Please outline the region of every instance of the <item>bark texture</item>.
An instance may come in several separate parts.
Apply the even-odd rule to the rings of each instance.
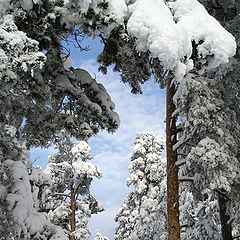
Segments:
[[[71,227],[70,232],[71,233],[75,231],[76,224],[75,211],[76,204],[75,201],[75,196],[74,189],[75,188],[71,187],[70,198],[70,206],[72,213],[71,215],[70,226]],[[75,240],[75,237],[74,236],[70,236],[70,240]]]
[[[180,234],[179,211],[179,194],[178,169],[175,164],[177,160],[177,151],[173,151],[173,145],[177,143],[176,130],[176,117],[172,117],[172,115],[175,110],[175,106],[173,102],[173,97],[175,93],[175,88],[174,84],[171,84],[173,77],[168,75],[167,82],[167,88],[166,111],[166,135],[167,157],[167,204],[168,226],[168,240],[180,240]]]

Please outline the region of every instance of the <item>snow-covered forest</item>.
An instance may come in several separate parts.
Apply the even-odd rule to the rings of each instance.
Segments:
[[[96,59],[99,71],[107,75],[110,69],[118,73],[122,82],[130,87],[132,94],[143,94],[143,84],[154,78],[156,88],[166,89],[165,137],[146,131],[136,134],[129,167],[130,177],[125,180],[130,189],[115,217],[116,225],[114,240],[227,240],[240,239],[240,47],[240,0],[234,0],[0,0],[0,102],[1,106],[0,123],[0,239],[5,240],[58,240],[78,240],[83,239],[110,240],[97,230],[90,232],[88,225],[92,215],[104,212],[104,207],[91,191],[91,183],[97,178],[100,182],[103,174],[93,160],[88,142],[102,131],[115,135],[120,125],[121,116],[115,110],[116,105],[104,85],[91,76],[88,69],[74,67],[66,43],[71,42],[77,51],[87,51],[88,47],[81,43],[84,38],[100,39],[103,49]],[[32,148],[47,148],[54,147],[56,151],[48,157],[48,166],[44,169],[34,166],[29,153]],[[165,148],[166,157],[162,156]]]

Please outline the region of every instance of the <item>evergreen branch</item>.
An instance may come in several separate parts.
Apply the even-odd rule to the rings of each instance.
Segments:
[[[184,153],[177,153],[178,156],[187,157],[188,155]]]

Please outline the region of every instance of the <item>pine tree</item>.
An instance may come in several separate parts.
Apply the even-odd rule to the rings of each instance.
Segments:
[[[233,99],[229,100],[229,95],[225,95],[227,90],[230,85],[229,80],[232,81],[232,73],[228,69],[228,74],[224,76],[225,82],[222,81],[222,76],[215,75],[215,79],[204,78],[199,76],[191,75],[183,80],[180,85],[175,99],[176,103],[179,107],[183,130],[182,137],[184,144],[182,144],[178,150],[182,158],[178,161],[182,176],[193,181],[191,184],[188,184],[189,191],[193,192],[192,201],[193,207],[202,210],[195,213],[195,218],[188,230],[190,234],[188,237],[193,236],[197,239],[203,239],[208,236],[214,239],[221,238],[220,234],[221,230],[220,223],[222,223],[222,236],[224,240],[232,237],[230,220],[238,217],[238,210],[234,207],[239,197],[237,192],[239,179],[238,175],[239,169],[239,163],[237,156],[239,150],[238,135],[239,126],[235,109],[229,106],[235,105],[235,101],[240,101],[236,98],[234,90],[231,95]],[[233,232],[237,232],[239,226],[235,225]],[[186,192],[186,186],[182,187]],[[225,216],[225,220],[223,222],[223,216]]]
[[[80,141],[76,143],[72,143],[69,134],[66,130],[62,130],[56,138],[55,144],[58,151],[57,153],[49,157],[49,163],[45,171],[45,173],[49,174],[52,182],[51,192],[49,202],[45,209],[48,213],[52,222],[56,225],[61,226],[66,232],[71,240],[87,239],[90,237],[90,233],[87,227],[88,221],[91,215],[103,211],[103,208],[100,203],[90,194],[90,187],[93,177],[101,178],[102,174],[96,166],[86,161],[92,159],[90,155],[90,148],[86,141]]]
[[[38,169],[32,169],[31,163],[28,152],[24,143],[19,142],[17,137],[18,133],[15,127],[5,124],[6,125],[0,124],[1,130],[0,141],[1,151],[0,149],[1,169],[0,175],[1,185],[0,189],[1,193],[1,211],[2,213],[0,217],[1,227],[0,227],[2,239],[8,239],[12,238],[17,239],[58,239],[65,240],[67,239],[63,233],[62,229],[52,224],[46,214],[42,213],[39,209],[38,200],[36,200],[36,195],[45,196],[44,192],[46,189],[42,188],[42,190],[39,189],[44,186],[48,180],[41,177],[38,180]],[[34,182],[35,182],[35,187],[32,183]],[[44,175],[41,172],[40,175]]]
[[[164,145],[164,141],[162,138],[151,133],[137,133],[134,143],[133,154],[131,158],[132,163],[129,168],[131,175],[127,182],[129,186],[133,185],[134,191],[128,194],[117,214],[115,220],[119,225],[116,230],[115,239],[123,240],[126,239],[166,239],[167,234],[166,223],[166,168],[164,160],[161,157]]]

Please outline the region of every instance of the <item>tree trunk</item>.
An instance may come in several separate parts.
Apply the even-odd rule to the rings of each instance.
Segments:
[[[71,213],[70,228],[70,233],[74,232],[75,230],[76,224],[75,220],[76,222],[75,215],[76,204],[75,199],[75,195],[73,187],[71,187],[70,192],[70,206],[72,214]],[[70,236],[70,240],[75,240],[75,237],[74,236]]]
[[[218,192],[218,199],[220,211],[220,219],[221,223],[222,239],[225,240],[233,240],[231,227],[231,223],[229,223],[230,217],[227,213],[227,204],[228,200],[224,194],[225,193],[222,193]]]
[[[180,240],[180,234],[179,211],[179,196],[178,192],[179,188],[178,177],[178,169],[175,164],[177,160],[177,152],[173,150],[173,145],[177,142],[176,131],[176,117],[172,117],[172,114],[175,110],[175,106],[173,102],[173,97],[175,93],[175,88],[174,84],[171,84],[173,77],[168,75],[167,80],[167,88],[166,111],[166,136],[167,158],[167,205],[168,227],[168,240]]]

